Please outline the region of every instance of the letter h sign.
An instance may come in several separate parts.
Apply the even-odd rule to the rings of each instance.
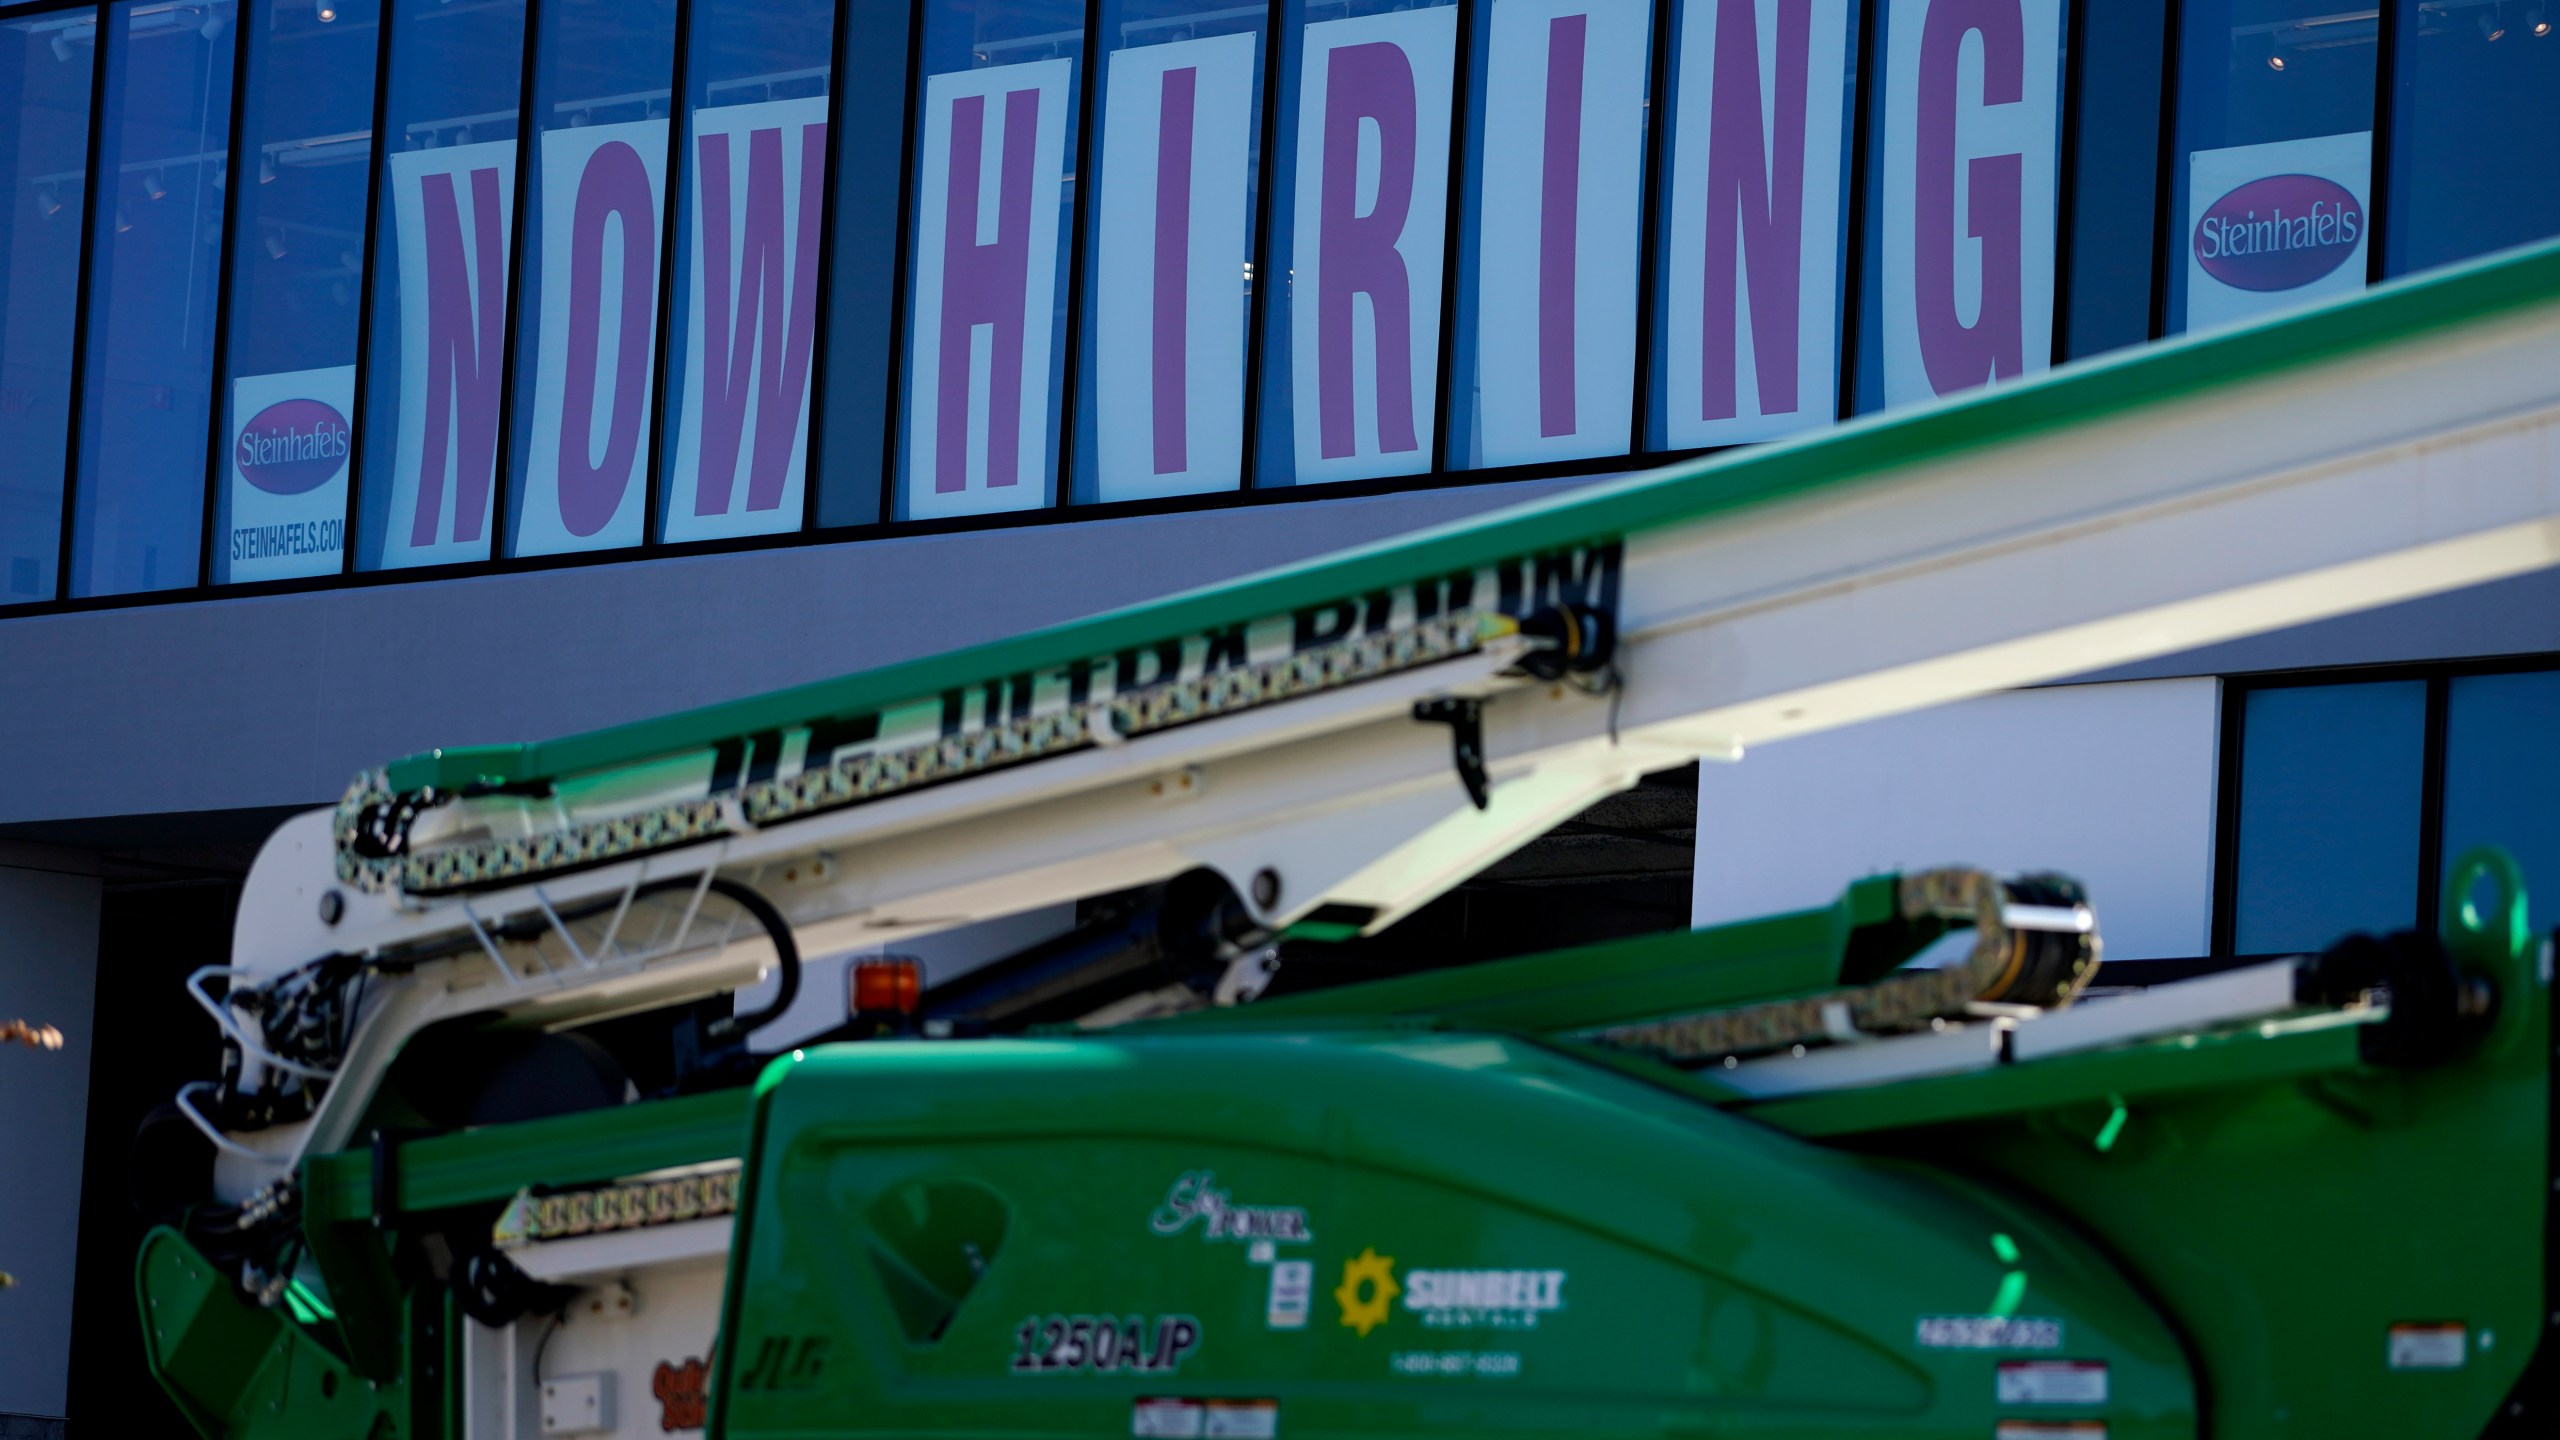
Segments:
[[[924,518],[1036,507],[1048,500],[1057,272],[1069,60],[1057,59],[930,76],[920,168],[900,506],[902,516]]]

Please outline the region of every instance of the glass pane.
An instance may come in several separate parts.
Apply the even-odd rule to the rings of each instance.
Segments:
[[[258,183],[244,186],[234,209],[224,439],[212,551],[215,583],[334,575],[343,570],[372,133],[380,0],[263,0],[249,9],[240,149]]]
[[[70,593],[89,596],[190,587],[197,583],[210,444],[213,335],[223,238],[224,188],[231,176],[228,143],[236,39],[233,6],[111,5],[100,148],[91,211],[93,238]]]
[[[0,606],[55,599],[59,549],[83,200],[88,188],[87,146],[98,12],[85,8],[0,24],[0,154],[0,180],[7,184],[8,204],[0,214]]]
[[[2424,681],[2260,689],[2246,696],[2239,804],[2234,950],[2243,955],[2316,951],[2350,932],[2408,929],[2416,915],[2425,700]]]
[[[1447,459],[1450,468],[1474,468],[1625,453],[1632,448],[1645,145],[1654,15],[1649,0],[1491,0],[1471,32]]]
[[[2421,0],[2398,7],[2395,37],[2390,203],[2386,208],[2386,269],[2398,275],[2560,233],[2560,150],[2550,144],[2560,118],[2560,2],[2495,3],[2491,0]]]
[[[2461,677],[2449,682],[2444,787],[2443,854],[2447,870],[2470,847],[2486,844],[2504,847],[2522,866],[2532,926],[2541,933],[2560,925],[2560,750],[2552,742],[2560,733],[2560,672]]]
[[[850,143],[850,137],[902,135],[909,120],[909,38],[920,16],[907,0],[845,0],[841,74],[836,78],[837,144],[824,309],[827,351],[820,378],[826,390],[818,409],[816,524],[823,527],[873,524],[882,517],[897,398],[893,393],[894,333],[906,306],[897,281],[903,224],[904,147],[885,143]]]
[[[2367,280],[2366,236],[2378,22],[2370,7],[2345,9],[2326,0],[2187,0],[2182,9],[2176,107],[2178,164],[2170,195],[2172,248],[2167,269],[2167,321],[2171,333],[2229,323],[2363,288]]]
[[[1303,484],[1421,473],[1432,468],[1440,372],[1440,332],[1458,16],[1453,4],[1387,0],[1290,0],[1284,11],[1268,268],[1277,283],[1266,289],[1256,486]]]
[[[1069,243],[1084,17],[1081,0],[933,0],[926,6],[910,267],[910,306],[904,360],[897,517],[936,518],[1046,507],[1056,499],[1058,429],[1067,327]]]
[[[532,113],[537,140],[524,220],[509,496],[510,554],[537,555],[627,547],[643,539],[654,414],[676,0],[552,0],[540,7]]]
[[[1913,403],[2048,369],[2051,361],[2067,11],[2066,0],[2022,0],[2012,7],[1967,0],[1879,0],[1870,120],[1865,260],[1861,280],[1858,409],[1862,412]]]
[[[1858,61],[1858,6],[1850,0],[1782,7],[1759,0],[1682,0],[1672,10],[1669,107],[1646,446],[1657,451],[1764,439],[1830,423],[1837,415],[1853,88]]]
[[[1246,356],[1267,10],[1226,0],[1103,0],[1100,32],[1105,54],[1099,74],[1101,133],[1095,152],[1099,188],[1089,215],[1074,497],[1080,502],[1154,498],[1239,488],[1243,464]]]
[[[516,195],[525,11],[523,0],[489,0],[467,5],[394,5],[385,108],[384,166],[372,290],[358,541],[358,567],[376,569],[486,560],[492,552],[490,511],[500,421],[509,263]]]
[[[804,518],[826,174],[834,0],[695,0],[690,12],[684,202],[673,261],[678,290],[670,315],[669,428],[660,539],[682,541],[797,530]]]

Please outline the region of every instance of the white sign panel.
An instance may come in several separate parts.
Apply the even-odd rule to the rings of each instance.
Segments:
[[[797,530],[802,517],[808,455],[811,362],[816,328],[820,222],[825,191],[827,101],[813,96],[696,111],[688,177],[690,223],[687,322],[674,459],[662,530],[670,542]]]
[[[915,519],[1034,508],[1046,503],[1059,225],[1071,61],[1061,58],[929,76],[916,197],[913,315],[909,334],[903,514]]]
[[[1291,340],[1296,482],[1348,480],[1425,471],[1435,419],[1456,8],[1444,6],[1313,23],[1304,32],[1292,225]]]
[[[1241,480],[1247,294],[1242,280],[1250,255],[1248,184],[1253,146],[1252,101],[1256,84],[1256,36],[1231,34],[1112,52],[1103,132],[1095,281],[1096,447],[1099,499],[1123,500],[1233,489]]]
[[[542,143],[542,249],[537,376],[516,553],[536,555],[631,546],[640,542],[646,503],[649,416],[654,393],[661,235],[668,121],[642,120],[545,131]]]
[[[1483,168],[1476,304],[1479,456],[1484,464],[1499,465],[1622,452],[1628,447],[1633,408],[1645,97],[1650,59],[1651,7],[1647,0],[1497,0],[1491,12],[1483,147],[1491,162]]]
[[[490,505],[497,459],[517,151],[513,139],[397,153],[388,156],[400,294],[399,396],[391,494],[383,538],[382,565],[392,568],[481,560],[491,553]]]
[[[1887,14],[1882,239],[1883,388],[1888,406],[1913,402],[2048,368],[2051,355],[2059,140],[2058,95],[2063,0],[1897,0]]]
[[[2185,328],[2199,331],[2365,288],[2372,132],[2366,131],[2192,153],[2189,158]]]
[[[347,366],[234,379],[227,526],[221,541],[227,581],[234,583],[336,574],[343,566],[355,367]]]
[[[1672,447],[1720,445],[1769,438],[1829,423],[1838,412],[1838,289],[1849,0],[1684,0],[1671,171],[1664,352],[1665,441]]]

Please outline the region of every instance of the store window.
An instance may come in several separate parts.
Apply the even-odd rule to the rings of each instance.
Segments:
[[[679,166],[684,196],[673,252],[674,298],[670,308],[667,429],[659,538],[672,542],[796,531],[806,516],[827,178],[835,0],[693,0],[687,36],[685,141]]]
[[[2532,927],[2544,933],[2560,925],[2560,753],[2551,742],[2560,732],[2560,670],[2497,675],[2457,676],[2448,681],[2441,851],[2447,869],[2472,847],[2484,844],[2502,847],[2520,863],[2525,881]]]
[[[1877,0],[1867,140],[1866,212],[1860,307],[1857,409],[1863,412],[1911,404],[2047,370],[2052,358],[2068,6],[2065,0]]]
[[[874,524],[882,517],[897,404],[893,389],[895,334],[905,308],[899,274],[907,145],[894,139],[911,133],[909,38],[919,15],[906,0],[841,0],[836,85],[836,144],[823,331],[825,347],[815,456],[816,525],[830,527]]]
[[[2186,0],[2181,13],[2176,83],[2175,154],[2164,272],[2169,332],[2211,328],[2361,289],[2366,283],[2378,21],[2373,7],[2340,7],[2328,0]]]
[[[1430,471],[1440,419],[1441,329],[1459,17],[1455,5],[1395,0],[1289,0],[1282,32],[1268,247],[1270,284],[1263,288],[1263,346],[1256,485],[1276,486],[1408,475]]]
[[[345,567],[356,404],[358,334],[367,240],[367,216],[381,0],[258,0],[247,8],[240,151],[244,178],[233,212],[219,456],[215,465],[215,517],[210,554],[215,584],[335,575]]]
[[[56,596],[66,450],[73,394],[71,371],[83,210],[89,186],[87,143],[98,26],[95,8],[80,8],[0,24],[0,183],[6,186],[6,207],[0,211],[0,606],[50,600]]]
[[[491,0],[469,5],[396,4],[392,7],[370,322],[365,358],[358,566],[385,569],[486,560],[492,553],[510,263],[518,179],[525,7],[523,0]]]
[[[1098,181],[1088,213],[1073,495],[1080,502],[1145,499],[1239,488],[1245,455],[1246,377],[1267,11],[1216,0],[1103,0],[1100,13],[1099,128],[1089,164]]]
[[[676,0],[549,0],[538,7],[531,117],[534,142],[516,280],[518,313],[508,497],[510,554],[532,556],[635,546],[644,537],[655,422],[675,54]]]
[[[2560,150],[2550,142],[2560,130],[2560,4],[2537,0],[2417,0],[2397,6],[2385,247],[2387,273],[2401,274],[2560,234]]]
[[[89,213],[92,236],[69,593],[78,597],[190,588],[198,582],[212,430],[214,342],[226,185],[258,182],[233,164],[228,145],[237,44],[237,6],[220,2],[187,7],[139,1],[108,6],[101,124]]]
[[[1770,438],[1828,424],[1838,415],[1850,171],[1860,17],[1856,0],[1773,6],[1753,0],[1679,0],[1672,8],[1670,80],[1647,429],[1648,449],[1688,448]]]
[[[2255,689],[2244,695],[2232,921],[2232,953],[2254,955],[2316,951],[2349,932],[2406,930],[2417,918],[2427,682],[2413,680]]]
[[[1654,6],[1647,0],[1492,0],[1479,8],[1469,39],[1467,99],[1446,464],[1461,469],[1627,453],[1632,448]],[[1729,0],[1734,9],[1750,12],[1755,0]]]
[[[1055,503],[1068,324],[1069,273],[1086,7],[1071,0],[932,0],[925,9],[920,113],[917,118],[896,511],[900,519],[933,519],[1042,508]]]

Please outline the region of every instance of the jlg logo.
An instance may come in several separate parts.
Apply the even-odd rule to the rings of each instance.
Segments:
[[[826,1336],[766,1336],[759,1344],[752,1362],[741,1374],[736,1385],[740,1391],[790,1392],[812,1390],[823,1370],[830,1342]]]

